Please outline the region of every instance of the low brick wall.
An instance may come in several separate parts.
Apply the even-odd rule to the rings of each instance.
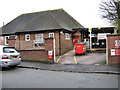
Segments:
[[[14,47],[15,47],[16,39],[10,39],[8,40],[9,46]]]
[[[36,61],[47,62],[48,62],[48,52],[45,50],[18,50],[21,55],[22,60]]]

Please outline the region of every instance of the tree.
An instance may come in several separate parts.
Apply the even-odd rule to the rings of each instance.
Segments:
[[[111,24],[115,25],[115,26],[118,30],[118,34],[120,34],[120,0],[104,0],[100,5],[100,9],[103,13],[102,17],[108,20]]]

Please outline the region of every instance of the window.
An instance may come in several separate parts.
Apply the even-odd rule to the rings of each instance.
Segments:
[[[38,42],[43,42],[43,34],[35,34],[35,41]]]
[[[9,36],[5,36],[5,45],[9,45],[8,42]]]
[[[70,34],[69,33],[65,33],[65,38],[66,40],[70,40]]]
[[[19,53],[14,49],[16,48],[8,47],[4,47],[3,49],[3,53]]]
[[[54,38],[54,33],[49,33],[49,38]]]
[[[25,37],[25,41],[30,41],[30,34],[26,34]]]
[[[1,37],[1,40],[3,40],[3,37]]]
[[[40,46],[42,47],[46,45],[43,43],[35,43],[35,47]]]

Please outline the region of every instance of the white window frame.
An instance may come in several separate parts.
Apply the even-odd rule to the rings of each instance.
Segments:
[[[1,40],[3,40],[3,37],[1,37]]]
[[[7,43],[7,37],[9,40],[9,36],[5,36],[5,45],[9,45],[9,43]]]
[[[43,36],[44,38],[43,33],[38,33],[40,34],[35,34],[35,42],[38,42],[43,43],[44,42],[43,38]],[[39,38],[38,40],[36,39]]]
[[[54,33],[49,33],[49,38],[54,38]],[[53,35],[53,37],[50,36]]]
[[[70,34],[69,33],[65,33],[65,38],[66,40],[70,40]]]
[[[30,41],[30,35],[31,34],[25,34],[25,41]],[[28,38],[29,36],[29,39],[26,38]]]

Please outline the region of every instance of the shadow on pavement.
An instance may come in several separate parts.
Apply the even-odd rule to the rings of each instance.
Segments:
[[[3,67],[5,68],[1,67],[0,70],[1,71],[9,71],[17,69],[19,67]]]

